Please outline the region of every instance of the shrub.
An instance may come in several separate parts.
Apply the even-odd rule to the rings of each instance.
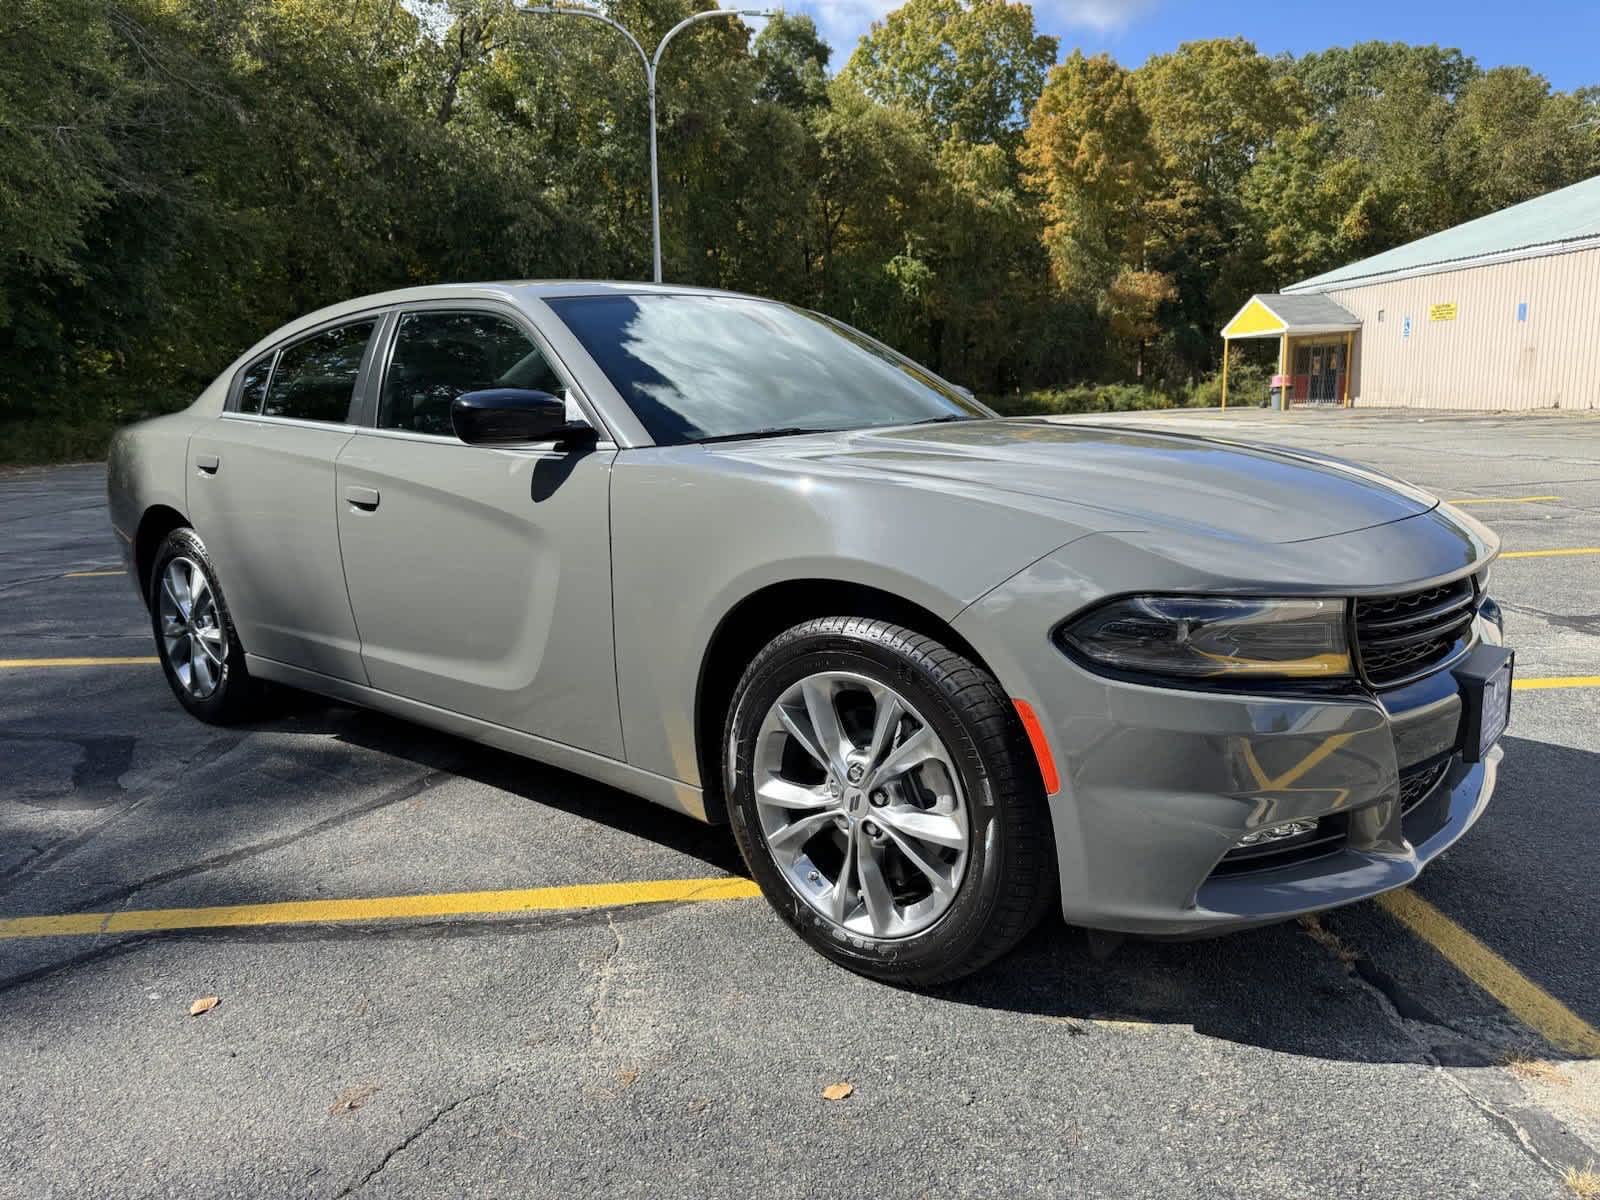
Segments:
[[[1111,384],[1081,384],[1070,387],[988,397],[985,402],[1005,416],[1046,415],[1162,409],[1185,406],[1185,400],[1138,384],[1115,383]]]

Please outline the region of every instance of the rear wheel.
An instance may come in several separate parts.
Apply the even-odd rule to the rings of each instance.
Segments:
[[[150,579],[149,605],[154,635],[163,669],[175,696],[192,715],[211,723],[229,723],[251,715],[255,691],[214,570],[201,539],[191,529],[179,528],[166,535],[154,559]]]
[[[852,969],[886,980],[925,986],[971,973],[1015,945],[1037,922],[1054,896],[1054,856],[1042,786],[1015,712],[992,674],[935,640],[886,622],[837,617],[810,621],[779,636],[755,658],[737,689],[725,739],[732,825],[747,864],[778,912],[813,946]]]

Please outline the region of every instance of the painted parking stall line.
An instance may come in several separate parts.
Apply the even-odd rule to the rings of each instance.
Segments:
[[[1446,503],[1456,506],[1515,504],[1560,501],[1562,497],[1554,495],[1541,495],[1537,496],[1505,497],[1471,497],[1447,500]]]
[[[159,659],[152,656],[131,657],[71,657],[0,659],[0,670],[72,668],[84,668],[106,666],[136,666],[159,665]]]
[[[1499,555],[1499,560],[1560,557],[1567,557],[1600,555],[1600,547],[1573,547],[1541,550],[1505,551]]]
[[[216,928],[514,914],[541,911],[567,911],[664,903],[745,899],[761,895],[757,884],[736,875],[710,878],[609,883],[491,891],[444,893],[349,899],[291,901],[192,908],[154,909],[0,918],[0,941],[28,938],[162,932]]]
[[[1531,980],[1468,931],[1409,888],[1378,896],[1378,904],[1399,922],[1445,957],[1449,962],[1500,1003],[1519,1020],[1559,1049],[1586,1058],[1600,1058],[1600,1032]]]
[[[1591,676],[1518,678],[1513,680],[1513,691],[1575,688],[1579,689],[1600,687],[1600,675]]]

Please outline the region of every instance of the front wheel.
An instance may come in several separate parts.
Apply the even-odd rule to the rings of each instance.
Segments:
[[[755,658],[736,690],[724,743],[731,822],[743,856],[767,898],[790,925],[816,949],[855,971],[892,982],[928,986],[970,974],[1014,946],[1038,922],[1056,893],[1053,845],[1042,785],[1017,715],[992,674],[933,638],[881,621],[833,616],[810,621],[781,634]]]

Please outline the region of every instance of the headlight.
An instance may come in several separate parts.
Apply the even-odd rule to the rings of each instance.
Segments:
[[[1352,675],[1344,599],[1240,599],[1150,596],[1124,598],[1104,604],[1060,628],[1058,635],[1067,647],[1100,666],[1133,672],[1197,678],[1270,677],[1302,679]]]

